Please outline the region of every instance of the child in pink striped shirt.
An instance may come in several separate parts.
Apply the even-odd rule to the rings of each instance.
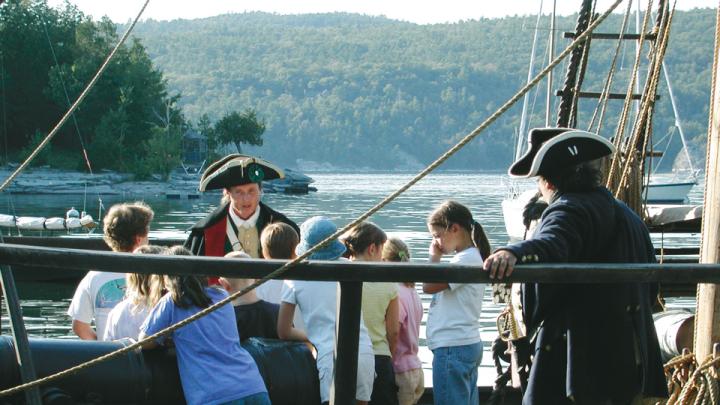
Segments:
[[[424,376],[421,362],[418,356],[418,350],[419,330],[423,312],[420,298],[413,283],[398,283],[398,295],[400,307],[400,314],[399,318],[400,328],[396,345],[392,357],[396,383],[398,387],[398,399],[400,405],[415,405],[424,392]],[[406,262],[411,258],[407,245],[398,238],[389,238],[384,245],[382,255],[383,261]]]

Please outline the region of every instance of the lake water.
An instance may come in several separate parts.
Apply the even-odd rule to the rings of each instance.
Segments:
[[[446,173],[429,176],[370,219],[392,235],[402,238],[410,247],[412,260],[426,261],[430,238],[424,221],[432,208],[444,200],[452,198],[468,206],[478,222],[483,225],[493,247],[499,247],[507,242],[500,203],[508,193],[508,178],[503,174],[476,174]],[[263,202],[284,213],[299,224],[308,217],[316,215],[328,215],[340,226],[348,223],[408,181],[414,174],[383,173],[355,174],[310,174],[316,181],[317,192],[304,195],[264,194]],[[71,206],[87,211],[97,219],[101,203],[106,209],[116,202],[142,199],[152,206],[156,213],[150,237],[185,237],[185,231],[194,223],[218,205],[219,193],[196,199],[173,200],[150,195],[140,196],[67,195],[60,196],[0,195],[0,212],[21,216],[62,216]],[[64,284],[19,283],[19,288],[27,328],[31,336],[71,338],[70,321],[65,313],[76,285]],[[492,385],[495,373],[489,348],[496,335],[495,318],[502,307],[492,303],[488,287],[485,298],[482,333],[485,346],[480,381],[481,385]],[[663,235],[665,246],[698,246],[699,235]],[[690,194],[690,203],[702,204],[702,181]],[[693,307],[695,299],[674,299],[669,302],[671,307]],[[425,368],[430,369],[431,354],[424,346],[420,352]],[[6,312],[3,307],[2,332],[8,334]],[[534,181],[527,181],[520,186],[528,188],[534,187]],[[429,303],[429,296],[423,295],[425,312]],[[660,235],[653,238],[657,246],[661,243]],[[420,336],[424,339],[424,320]],[[430,376],[426,369],[426,380]]]

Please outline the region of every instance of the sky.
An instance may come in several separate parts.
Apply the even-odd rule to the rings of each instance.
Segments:
[[[378,16],[384,15],[389,18],[423,24],[444,23],[483,18],[498,18],[510,15],[536,15],[540,7],[540,0],[369,0],[204,0],[200,1],[182,0],[151,0],[143,15],[143,19],[170,20],[181,18],[188,19],[207,17],[228,13],[240,13],[248,11],[261,11],[282,14],[292,14],[342,12],[357,13]],[[124,22],[135,18],[145,0],[70,0],[81,10],[97,19],[107,14],[115,22]],[[686,10],[699,7],[704,8],[714,8],[719,6],[718,0],[677,0],[677,9]],[[581,0],[556,0],[557,14],[562,15],[573,14],[580,6]],[[543,13],[551,13],[553,0],[543,0]],[[613,0],[598,0],[598,10],[605,10]],[[50,5],[62,4],[64,0],[49,0]],[[617,8],[623,10],[627,7],[625,2]],[[648,1],[640,0],[644,9]]]

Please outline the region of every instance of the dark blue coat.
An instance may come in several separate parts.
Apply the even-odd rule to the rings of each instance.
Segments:
[[[523,285],[523,311],[529,337],[536,333],[533,363],[523,404],[562,404],[568,402],[568,398],[625,401],[642,392],[645,396],[666,397],[667,391],[651,309],[657,289],[649,284],[529,284]],[[588,193],[566,193],[555,198],[544,213],[531,239],[504,248],[513,252],[521,263],[541,262],[552,263],[647,263],[655,261],[654,250],[646,227],[639,217],[624,204],[618,201],[602,186]]]

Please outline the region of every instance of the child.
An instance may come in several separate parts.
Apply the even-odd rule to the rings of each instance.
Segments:
[[[299,242],[299,236],[293,227],[285,223],[279,222],[265,226],[260,238],[262,254],[265,259],[291,260],[296,258],[295,249]],[[280,304],[283,284],[283,280],[270,280],[257,288],[257,297],[271,303]],[[296,307],[293,319],[293,328],[304,332],[306,330],[300,309]]]
[[[270,405],[268,394],[255,362],[246,350],[241,347],[232,307],[226,305],[205,316],[173,332],[171,336],[177,353],[178,368],[185,398],[188,405],[231,403],[235,405]],[[207,278],[192,276],[166,276],[166,284],[169,291],[152,310],[142,327],[140,338],[153,334],[193,315],[205,308],[227,297],[227,292],[217,287],[208,287]],[[189,251],[181,246],[174,246],[165,254],[176,255],[192,255]],[[166,343],[166,337],[145,344],[142,348],[147,349]]]
[[[125,299],[115,306],[109,313],[105,330],[102,340],[107,341],[129,338],[137,341],[140,331],[140,327],[150,311],[163,295],[164,282],[162,276],[149,274],[129,273],[126,276],[126,284]],[[137,248],[133,253],[148,254],[162,254],[166,249],[159,246],[145,245]]]
[[[263,230],[260,237],[262,256],[267,259],[290,260],[294,258],[294,251],[299,242],[299,238],[298,234],[293,227],[285,223],[278,222],[267,225]],[[270,280],[257,288],[257,293],[258,297],[266,301],[279,304],[280,300],[283,282],[282,280]]]
[[[338,282],[300,281],[287,280],[283,287],[278,324],[278,333],[281,339],[309,341],[314,345],[317,351],[317,365],[320,382],[320,391],[321,401],[325,403],[329,402],[331,385],[333,378]],[[374,358],[371,342],[361,319],[358,353],[358,365],[356,398],[359,404],[364,404],[370,400],[374,374]],[[302,254],[338,230],[332,221],[325,217],[312,217],[301,225],[301,240],[296,249],[296,254]],[[345,251],[345,246],[337,240],[330,243],[310,256],[311,260],[337,260]],[[302,312],[307,334],[295,328],[292,321],[296,305]]]
[[[91,271],[80,281],[67,312],[72,320],[72,331],[83,340],[94,340],[101,339],[104,335],[108,314],[119,303],[123,300],[125,285],[125,274]],[[104,241],[115,252],[133,252],[137,247],[148,244],[149,229],[154,213],[150,207],[142,202],[116,204],[112,206],[103,220]],[[90,325],[94,320],[95,330]]]
[[[395,283],[364,283],[362,294],[362,316],[372,342],[375,359],[375,376],[370,405],[398,404],[397,388],[392,362],[391,354],[395,349],[399,327],[399,311],[397,295],[397,288]],[[387,239],[385,232],[374,224],[367,222],[363,222],[346,233],[342,238],[351,261],[381,261],[383,245]]]
[[[474,284],[423,283],[424,292],[433,295],[429,311],[426,331],[428,346],[433,353],[433,375],[434,401],[436,405],[445,404],[462,405],[478,403],[477,377],[477,369],[481,361],[483,349],[480,334],[480,320],[485,284]],[[483,257],[490,255],[490,246],[482,227],[473,218],[468,208],[454,201],[445,201],[429,215],[427,225],[432,236],[429,261],[438,263],[442,255],[455,253],[449,263],[483,266]]]
[[[419,347],[418,343],[420,326],[423,314],[423,310],[420,297],[415,288],[415,283],[398,283],[399,313],[399,330],[397,343],[392,354],[393,366],[395,373],[395,380],[398,387],[398,399],[399,405],[413,405],[418,402],[424,391],[424,375],[421,361],[418,356]],[[408,262],[410,258],[409,249],[403,241],[397,238],[389,238],[384,244],[382,254],[382,261],[399,262]]]
[[[238,330],[242,341],[250,337],[260,337],[278,339],[277,328],[277,324],[279,305],[267,302],[258,298],[255,290],[252,290],[232,301]],[[231,294],[240,291],[249,286],[256,280],[252,279],[226,278],[222,277],[219,280],[220,284]],[[252,259],[249,255],[243,252],[229,252],[225,257]]]

